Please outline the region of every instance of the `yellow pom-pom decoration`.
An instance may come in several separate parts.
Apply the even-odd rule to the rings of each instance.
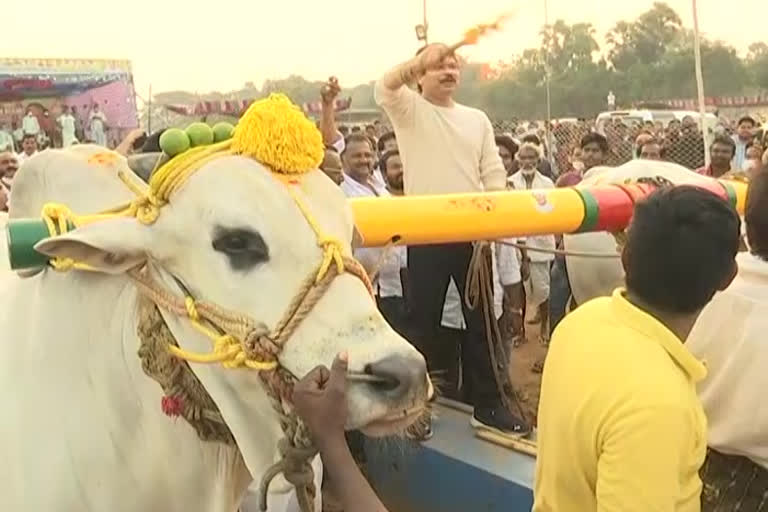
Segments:
[[[321,134],[314,124],[306,117],[302,111],[283,94],[271,94],[268,98],[256,101],[249,108],[237,124],[231,143],[231,148],[234,153],[249,156],[270,167],[274,172],[289,174],[302,174],[317,168],[322,161],[324,154],[324,147]]]

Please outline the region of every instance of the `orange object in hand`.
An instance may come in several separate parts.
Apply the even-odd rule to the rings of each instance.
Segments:
[[[464,38],[464,43],[469,45],[476,44],[481,34],[481,27],[474,27],[466,32]]]

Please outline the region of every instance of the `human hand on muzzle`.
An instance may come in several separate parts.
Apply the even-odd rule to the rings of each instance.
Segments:
[[[293,393],[293,403],[296,411],[307,427],[317,447],[321,450],[331,442],[340,440],[344,441],[344,433],[347,417],[347,398],[346,394],[348,358],[346,353],[342,351],[334,360],[330,370],[326,367],[321,365],[311,371],[295,385]]]

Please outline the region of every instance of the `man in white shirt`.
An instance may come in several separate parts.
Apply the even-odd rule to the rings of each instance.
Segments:
[[[749,116],[743,116],[738,121],[736,134],[732,138],[736,147],[732,161],[730,166],[734,169],[742,169],[746,160],[746,150],[747,146],[754,138],[754,132],[756,125],[755,120]]]
[[[10,130],[8,130],[7,125],[1,122],[0,127],[0,152],[7,151],[14,151],[14,142],[13,137]]]
[[[549,341],[549,307],[550,285],[550,267],[555,255],[550,252],[542,252],[535,249],[541,249],[553,251],[556,245],[554,235],[537,235],[523,238],[519,241],[534,250],[523,250],[521,256],[523,271],[528,277],[525,281],[525,286],[527,302],[536,308],[536,321],[541,322],[540,341],[543,345],[547,345]],[[520,170],[508,178],[509,188],[516,190],[534,190],[555,188],[553,181],[536,169],[542,154],[539,147],[530,143],[523,143],[516,156],[519,162]]]
[[[405,274],[407,259],[405,245],[385,248],[359,248],[354,250],[354,255],[374,278],[374,286],[380,311],[389,324],[402,336],[408,337],[407,316],[404,289],[408,286]],[[367,137],[361,133],[354,133],[347,137],[345,150],[342,156],[344,171],[344,177],[341,188],[348,197],[390,197],[385,184],[372,172],[375,157]]]
[[[106,147],[107,145],[106,130],[107,119],[105,114],[100,111],[98,104],[94,103],[93,108],[89,117],[89,123],[90,137],[94,144]]]
[[[459,82],[459,64],[457,58],[443,44],[432,44],[424,48],[413,58],[388,71],[375,85],[375,99],[388,115],[394,128],[404,169],[404,188],[407,195],[465,193],[506,189],[506,173],[498,153],[490,120],[483,112],[454,102],[453,97]],[[457,283],[462,299],[473,248],[469,243],[416,247],[408,247],[408,262],[415,321],[413,343],[425,355],[430,371],[443,371],[434,364],[447,349],[438,334],[442,309],[451,277]],[[470,311],[461,300],[468,326],[467,356],[464,361],[464,374],[471,382],[474,408],[472,426],[510,433],[524,433],[528,427],[503,407],[490,359],[481,307]],[[421,95],[408,87],[417,81]]]
[[[70,114],[68,106],[64,105],[62,108],[62,114],[59,116],[58,121],[59,127],[61,131],[62,143],[62,147],[65,148],[69,147],[76,142],[76,127],[75,118]]]
[[[39,122],[37,118],[32,111],[32,109],[28,109],[26,114],[22,122],[23,135],[31,134],[37,137],[40,132],[40,126]]]
[[[17,155],[19,165],[23,164],[27,160],[38,153],[37,134],[25,134],[22,140],[21,147],[22,145],[22,152]]]
[[[764,171],[755,176],[748,188],[745,215],[747,239],[751,251],[739,253],[737,259],[739,270],[736,278],[728,288],[714,297],[702,312],[685,344],[695,356],[707,362],[708,377],[697,386],[708,421],[708,444],[710,448],[703,472],[704,489],[701,509],[705,512],[716,510],[758,510],[768,494],[768,408],[764,393],[768,385],[768,244],[768,174]]]
[[[19,166],[16,155],[11,151],[0,152],[0,194],[2,197],[4,204],[0,210],[7,211],[10,200],[10,196],[13,179],[17,171]]]

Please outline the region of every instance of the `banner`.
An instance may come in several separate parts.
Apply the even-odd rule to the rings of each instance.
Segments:
[[[0,58],[0,72],[39,72],[42,70],[46,70],[58,72],[113,72],[127,74],[132,74],[131,61],[127,60],[101,59],[65,59],[43,58]]]

